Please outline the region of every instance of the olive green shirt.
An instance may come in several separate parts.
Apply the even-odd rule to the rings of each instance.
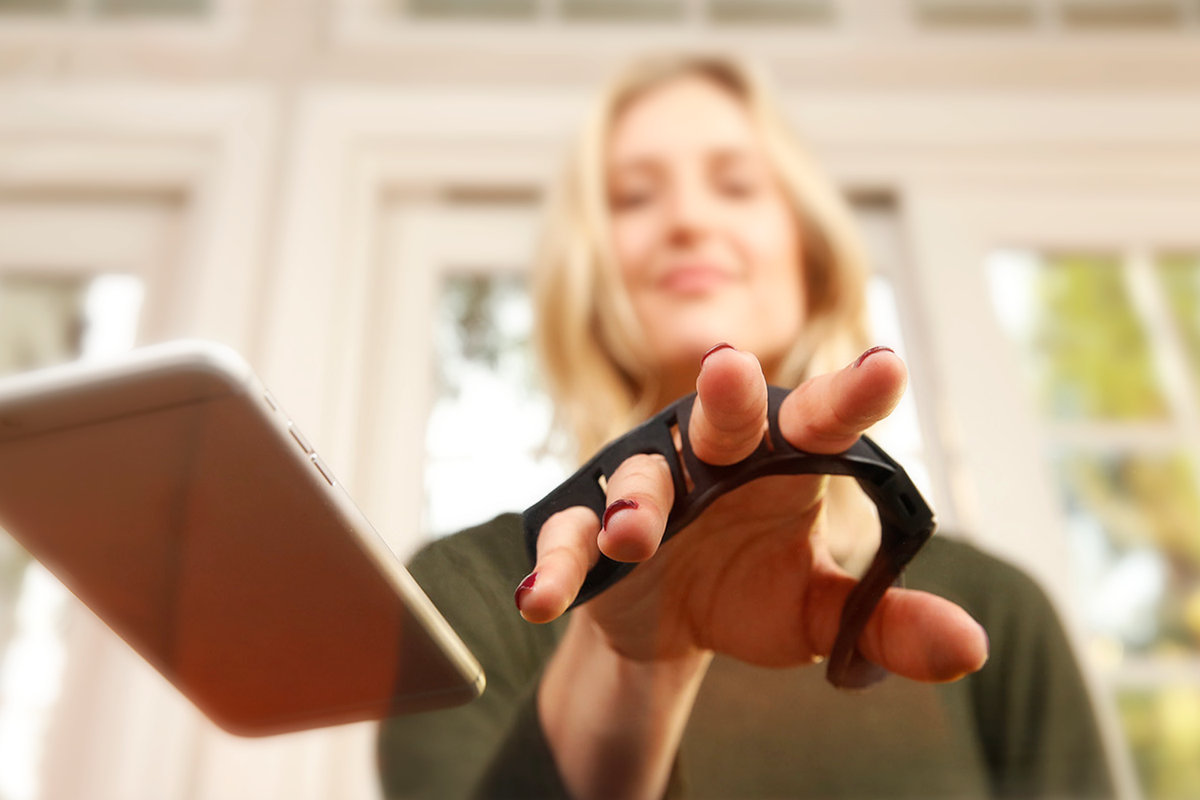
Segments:
[[[1090,700],[1057,618],[1043,592],[1022,572],[962,542],[935,536],[905,573],[908,587],[932,591],[961,605],[988,630],[992,655],[981,672],[954,683],[934,686],[892,677],[862,693],[843,693],[825,683],[822,668],[765,669],[717,656],[695,702],[667,795],[702,798],[780,797],[799,798],[1110,798],[1114,791]],[[567,797],[538,721],[535,703],[536,684],[563,631],[564,619],[548,625],[526,624],[514,607],[512,592],[528,571],[520,515],[510,514],[426,546],[413,560],[409,569],[484,667],[488,685],[483,697],[463,707],[393,719],[383,724],[379,741],[380,771],[388,798]]]

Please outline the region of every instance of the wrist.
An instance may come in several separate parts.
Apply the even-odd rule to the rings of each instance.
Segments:
[[[574,612],[563,639],[548,666],[538,690],[539,719],[566,784],[574,797],[658,797],[664,788],[690,712],[713,653],[696,649],[665,659],[634,659],[614,649],[584,607]]]

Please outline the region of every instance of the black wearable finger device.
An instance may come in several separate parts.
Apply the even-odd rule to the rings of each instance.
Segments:
[[[697,518],[716,498],[752,480],[769,475],[826,474],[853,476],[878,509],[882,533],[880,547],[867,571],[848,596],[841,615],[838,634],[827,663],[826,679],[838,688],[863,688],[881,679],[887,672],[860,655],[855,643],[885,591],[898,580],[903,569],[930,538],[936,528],[935,516],[903,469],[866,435],[843,453],[829,455],[804,452],[790,445],[780,433],[778,415],[788,389],[768,386],[768,433],[753,454],[733,465],[717,466],[700,461],[690,447],[688,430],[695,393],[682,398],[636,428],[609,444],[561,485],[524,512],[525,543],[531,562],[536,562],[537,539],[544,523],[555,513],[576,506],[587,506],[602,520],[607,501],[603,485],[626,459],[637,454],[662,454],[670,467],[675,497],[663,538],[664,543]],[[587,576],[572,607],[591,599],[634,569],[636,564],[617,562],[602,555]],[[678,427],[678,448],[672,431]]]

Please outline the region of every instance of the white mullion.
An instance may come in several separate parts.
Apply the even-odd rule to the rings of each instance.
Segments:
[[[1034,0],[1033,6],[1036,18],[1036,28],[1041,35],[1052,35],[1061,32],[1061,0]]]
[[[953,474],[961,458],[957,445],[947,433],[943,422],[944,391],[934,371],[932,353],[909,263],[907,245],[901,231],[900,209],[893,202],[880,206],[853,203],[854,215],[875,272],[890,283],[902,340],[908,351],[910,381],[916,390],[915,405],[921,443],[920,458],[927,469],[942,523],[952,528],[961,528],[964,524],[960,508],[962,504],[955,487],[962,483]]]
[[[1193,480],[1200,495],[1200,398],[1195,389],[1185,345],[1174,320],[1174,316],[1165,299],[1162,285],[1156,274],[1156,265],[1149,249],[1140,247],[1130,253],[1124,275],[1132,303],[1146,332],[1155,368],[1167,397],[1177,429],[1181,433],[1180,441],[1193,457]]]

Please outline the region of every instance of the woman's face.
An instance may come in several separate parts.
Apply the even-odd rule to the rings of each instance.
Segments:
[[[794,343],[803,321],[803,291],[800,273],[800,236],[793,212],[748,115],[735,97],[703,78],[683,77],[659,86],[633,101],[615,121],[608,150],[608,184],[615,254],[636,313],[644,328],[646,352],[654,364],[674,377],[689,371],[692,379],[704,352],[721,340],[755,353],[769,370]]]

